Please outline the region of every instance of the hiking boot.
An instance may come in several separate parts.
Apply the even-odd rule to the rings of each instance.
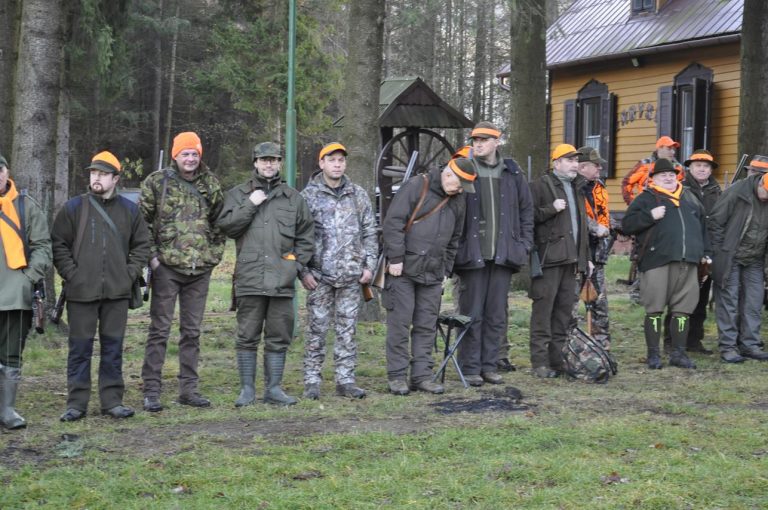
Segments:
[[[70,422],[77,421],[86,417],[86,412],[71,408],[65,411],[60,417],[60,421],[65,422]]]
[[[648,354],[646,362],[649,369],[653,369],[657,370],[662,368],[663,366],[658,350]]]
[[[410,390],[404,379],[395,379],[393,380],[389,380],[388,383],[389,392],[393,394],[402,396],[410,394]]]
[[[490,384],[502,384],[503,380],[502,376],[496,372],[484,372],[480,374],[484,381]]]
[[[430,393],[435,394],[443,394],[445,390],[441,384],[434,382],[428,379],[415,383],[411,383],[411,390],[417,391],[421,391]]]
[[[478,374],[469,374],[471,375],[466,375],[464,376],[465,380],[470,386],[477,387],[483,386],[484,382],[485,382],[482,377]]]
[[[312,400],[318,400],[320,397],[320,385],[317,383],[310,384],[305,384],[305,388],[303,393],[303,397]]]
[[[143,402],[143,409],[148,412],[159,412],[163,410],[163,407],[159,399],[159,397],[155,396],[145,396]]]
[[[680,368],[691,369],[696,369],[696,364],[684,353],[686,352],[674,351],[670,357],[669,362],[670,366],[676,366]]]
[[[102,415],[109,416],[116,419],[122,419],[134,416],[135,412],[132,408],[123,405],[119,405],[114,407],[107,410],[102,410],[101,413]]]
[[[356,399],[362,399],[366,397],[366,392],[362,388],[358,387],[353,383],[347,383],[345,384],[337,384],[336,388],[336,392],[337,396],[346,397]]]
[[[544,366],[540,366],[532,369],[532,373],[535,377],[542,378],[555,378],[559,375],[556,371],[552,370],[548,367]]]
[[[750,349],[741,349],[741,356],[745,358],[749,358],[761,361],[765,361],[768,360],[768,354],[762,350],[758,348],[754,348]]]
[[[746,361],[746,358],[741,355],[737,352],[733,350],[728,350],[730,351],[725,351],[721,353],[721,361],[725,363],[742,363]]]
[[[714,354],[714,351],[708,349],[702,344],[701,340],[695,340],[688,344],[685,351],[706,355],[710,355]]]
[[[211,402],[207,399],[198,394],[186,396],[183,395],[178,398],[178,403],[182,405],[200,408],[206,408],[211,406]]]
[[[512,364],[511,363],[508,358],[501,358],[497,363],[497,369],[501,371],[511,372],[517,370],[516,366]]]

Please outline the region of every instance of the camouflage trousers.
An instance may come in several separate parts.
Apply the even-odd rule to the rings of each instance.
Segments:
[[[322,378],[321,371],[326,353],[326,337],[332,322],[335,330],[334,355],[336,384],[355,383],[355,372],[357,353],[357,345],[355,339],[356,322],[361,303],[361,295],[360,286],[356,284],[337,288],[319,281],[318,287],[307,295],[308,322],[305,334],[304,384],[319,384]]]
[[[605,264],[595,264],[594,269],[590,278],[598,295],[597,299],[591,306],[592,328],[591,334],[606,350],[610,350],[610,346],[611,342],[609,330],[608,306],[607,293],[605,281]],[[579,296],[582,285],[581,275],[578,275],[576,289],[577,295],[577,299],[574,305],[571,324],[573,328],[578,324],[580,308],[583,305]],[[586,326],[582,329],[586,330]]]

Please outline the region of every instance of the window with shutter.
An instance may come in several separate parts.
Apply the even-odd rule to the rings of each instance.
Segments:
[[[713,70],[697,63],[693,63],[688,66],[675,77],[674,84],[672,124],[672,137],[681,143],[678,156],[680,161],[686,161],[694,150],[701,149],[710,149],[710,126]]]
[[[576,100],[571,99],[564,102],[564,130],[563,142],[571,144],[577,147],[590,146],[598,149],[601,155],[608,163],[601,171],[602,178],[612,177],[614,173],[614,150],[616,126],[616,96],[609,92],[607,85],[596,80],[591,80],[578,92]]]

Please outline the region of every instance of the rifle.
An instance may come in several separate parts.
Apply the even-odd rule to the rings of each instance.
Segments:
[[[748,158],[748,154],[743,154],[739,162],[733,177],[730,184],[733,184],[747,175],[747,172],[744,166],[746,163]]]
[[[64,306],[66,302],[66,292],[65,283],[66,282],[62,281],[62,287],[56,302],[50,316],[50,322],[57,325],[59,324],[62,316],[63,316]]]
[[[152,284],[152,270],[151,263],[147,262],[147,268],[146,277],[143,295],[142,297],[145,302],[149,301]],[[166,192],[167,192],[167,176],[163,180],[163,186],[161,198],[158,209],[157,208],[153,235],[157,236],[157,221],[164,205]],[[160,150],[158,160],[158,171],[163,169],[164,165],[164,150]]]
[[[43,279],[34,284],[33,291],[32,311],[33,315],[33,324],[36,332],[40,334],[44,333],[45,323],[45,284]]]
[[[371,301],[374,297],[373,291],[370,284],[361,284],[361,288],[363,296],[365,302]]]

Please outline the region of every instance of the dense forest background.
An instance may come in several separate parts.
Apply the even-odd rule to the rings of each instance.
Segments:
[[[205,147],[204,161],[217,172],[226,187],[235,184],[251,171],[250,148],[260,140],[283,141],[286,105],[288,5],[287,0],[0,0],[0,151],[11,159],[16,174],[26,149],[40,153],[34,161],[55,161],[57,173],[46,167],[42,187],[53,186],[60,194],[53,203],[84,189],[86,176],[81,170],[95,153],[108,148],[126,164],[125,186],[135,185],[162,162],[166,164],[173,135],[189,129],[200,133]],[[570,2],[547,2],[528,0],[382,0],[375,2],[384,11],[380,69],[370,70],[381,78],[420,75],[442,98],[473,120],[486,119],[505,127],[509,119],[509,93],[498,85],[495,73],[510,57],[510,16],[517,3],[529,3],[535,15],[552,18]],[[346,66],[350,48],[361,41],[350,39],[352,0],[298,0],[296,98],[300,173],[311,171],[318,146],[343,136],[331,123],[343,113],[350,86],[363,78]],[[56,57],[43,62],[39,49],[24,47],[34,37],[59,49],[46,51]],[[41,124],[32,149],[21,138],[29,138],[34,123]],[[455,145],[465,141],[466,132],[444,133]],[[31,87],[43,89],[37,99],[21,98]],[[164,149],[164,162],[157,159]]]

